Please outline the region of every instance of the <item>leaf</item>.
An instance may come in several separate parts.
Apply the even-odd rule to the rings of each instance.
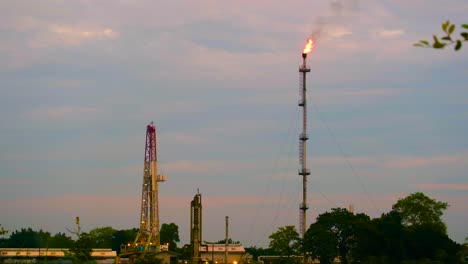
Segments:
[[[450,23],[450,22],[448,19],[446,22],[442,24],[442,28],[445,33],[447,30],[447,28]]]
[[[433,34],[433,38],[435,43],[433,44],[437,43],[441,43],[440,42],[435,34],[434,36]]]
[[[445,47],[444,46],[447,44],[443,43],[437,42],[433,44],[433,48],[437,49],[441,49]]]
[[[416,43],[412,45],[418,47],[422,47],[424,46],[420,43]]]
[[[468,29],[468,24],[462,24],[461,26],[466,29]]]
[[[459,40],[457,40],[455,48],[455,52],[456,51],[460,50],[462,46],[462,42]]]
[[[453,41],[452,40],[450,36],[446,36],[441,38],[443,40],[449,41]]]
[[[468,32],[463,32],[460,34],[464,39],[466,41],[468,41]]]
[[[420,40],[420,43],[425,45],[428,46],[429,46],[429,42],[425,40]]]
[[[453,33],[455,29],[455,25],[453,24],[449,27],[448,32],[450,34],[452,34]]]

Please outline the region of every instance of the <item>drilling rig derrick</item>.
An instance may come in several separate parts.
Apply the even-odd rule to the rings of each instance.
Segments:
[[[140,220],[139,227],[139,231],[133,244],[128,244],[126,248],[122,250],[122,255],[126,255],[133,259],[139,255],[144,255],[150,252],[160,252],[160,229],[159,216],[158,183],[166,180],[166,176],[158,174],[157,158],[156,127],[152,121],[148,126],[147,124],[143,177]]]

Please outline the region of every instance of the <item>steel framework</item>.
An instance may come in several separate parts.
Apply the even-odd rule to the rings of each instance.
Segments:
[[[302,53],[303,63],[299,68],[300,76],[300,95],[301,97],[298,104],[302,108],[303,118],[303,123],[302,132],[299,138],[300,142],[299,149],[299,162],[301,167],[297,173],[302,176],[303,184],[303,200],[300,206],[300,225],[299,223],[301,237],[303,240],[305,236],[306,226],[306,212],[308,208],[307,199],[307,176],[310,175],[310,171],[307,167],[307,159],[306,142],[309,138],[307,132],[307,117],[306,84],[306,73],[310,72],[310,68],[307,66],[306,61],[307,53]]]
[[[157,158],[156,127],[152,121],[147,127],[146,132],[146,138],[145,151],[144,166],[142,190],[140,224],[139,232],[135,240],[134,245],[136,248],[142,251],[159,251],[160,247],[160,235],[159,212],[158,187],[158,182],[165,181],[166,177],[163,175],[158,175]]]

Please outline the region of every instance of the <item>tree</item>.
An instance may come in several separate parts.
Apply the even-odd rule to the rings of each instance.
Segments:
[[[392,211],[386,214],[382,214],[380,218],[373,219],[373,224],[378,232],[375,242],[376,245],[379,245],[379,250],[378,255],[387,259],[392,263],[399,263],[406,257],[407,245],[407,234],[404,227],[402,223],[401,215],[397,211]]]
[[[407,235],[408,243],[407,245],[408,251],[407,259],[419,260],[420,259],[430,259],[436,261],[439,263],[449,263],[453,264],[457,263],[461,263],[462,246],[458,244],[450,239],[446,234],[442,233],[430,226],[424,226],[412,227],[408,232],[408,237]]]
[[[47,247],[50,248],[71,248],[74,242],[72,238],[68,236],[64,233],[60,233],[61,232],[58,233],[52,237],[50,239],[47,244]]]
[[[36,231],[31,228],[23,228],[19,231],[14,231],[10,236],[8,240],[8,246],[15,248],[42,248],[47,247],[48,242],[51,238],[51,234],[42,230]]]
[[[132,228],[134,229],[119,230],[115,232],[112,241],[112,250],[118,251],[117,252],[117,254],[120,254],[121,247],[122,245],[126,245],[130,243],[133,243],[138,233],[138,229],[136,228]]]
[[[452,35],[456,28],[456,24],[451,24],[449,20],[442,24],[442,29],[446,35],[440,37],[440,38],[433,34],[433,40],[434,40],[433,44],[426,40],[421,40],[413,45],[419,47],[424,47],[438,49],[442,49],[449,45],[455,45],[454,49],[457,51],[461,49],[463,42],[468,42],[468,32],[466,31],[460,33],[460,38],[454,38]],[[468,30],[468,24],[462,24],[461,27]]]
[[[213,243],[214,242],[206,242],[205,240],[205,243],[210,244],[226,244],[226,239],[222,239],[222,240],[217,241]],[[230,238],[228,238],[227,243],[228,244],[240,244],[240,241],[235,241]]]
[[[89,231],[89,235],[93,241],[92,247],[95,248],[112,248],[113,243],[112,242],[114,235],[114,234],[118,231],[113,228],[109,226],[105,227],[103,227],[95,228]]]
[[[161,225],[160,234],[160,243],[163,244],[169,243],[169,251],[175,251],[177,247],[177,242],[180,242],[178,227],[175,223],[172,223],[168,224],[164,223]]]
[[[8,232],[8,230],[5,230],[1,225],[0,223],[0,236],[6,235]]]
[[[261,256],[268,255],[272,255],[275,253],[269,248],[263,248],[254,246],[252,247],[247,247],[246,246],[245,251],[251,255],[252,255],[253,260],[258,261],[258,257]]]
[[[294,226],[290,226],[280,227],[277,232],[274,233],[269,236],[270,242],[269,246],[275,253],[288,258],[292,256],[300,253],[300,241],[299,234],[296,230]]]
[[[363,254],[356,254],[359,243],[363,241],[362,239],[366,237],[367,230],[365,225],[370,221],[369,217],[364,214],[359,214],[355,215],[344,208],[333,208],[331,212],[327,212],[318,216],[315,224],[319,226],[319,227],[314,226],[310,233],[313,234],[312,241],[326,241],[327,238],[334,239],[331,243],[337,246],[337,252],[341,259],[342,264],[351,262],[355,259],[358,260],[357,257]],[[330,247],[329,249],[321,249],[321,251],[333,256],[333,252]],[[329,245],[321,244],[320,247],[326,247]],[[308,244],[309,248],[312,245]]]
[[[306,232],[304,242],[304,247],[305,251],[309,253],[313,259],[319,259],[321,264],[331,264],[338,255],[338,238],[336,234],[323,225],[319,223],[315,223],[310,225],[309,229]]]
[[[398,212],[401,216],[403,225],[409,227],[413,227],[430,226],[435,230],[437,230],[442,233],[446,235],[446,228],[445,224],[442,220],[443,211],[447,209],[448,204],[444,202],[440,202],[428,197],[420,192],[416,192],[402,199],[399,199],[396,204],[392,205],[392,209]]]
[[[73,264],[74,263],[80,264],[89,262],[91,263],[95,263],[94,262],[91,256],[92,249],[93,239],[89,234],[84,232],[80,232],[78,235],[78,238],[69,249],[70,256],[69,256],[72,260]]]

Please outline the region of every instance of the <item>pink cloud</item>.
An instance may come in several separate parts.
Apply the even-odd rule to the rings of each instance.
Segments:
[[[439,165],[462,164],[466,164],[468,161],[468,156],[465,154],[456,154],[454,155],[437,156],[429,157],[419,157],[415,156],[397,157],[388,160],[383,163],[384,167],[393,168],[405,169],[410,168],[414,168],[425,167],[435,165]]]
[[[468,191],[468,184],[459,183],[455,184],[447,183],[442,183],[438,184],[419,184],[415,187],[423,190],[461,190]]]
[[[52,107],[39,108],[30,112],[26,113],[26,117],[33,120],[48,120],[53,119],[51,120],[74,119],[88,119],[88,118],[96,115],[100,110],[96,108],[92,107],[68,106],[58,106]]]

